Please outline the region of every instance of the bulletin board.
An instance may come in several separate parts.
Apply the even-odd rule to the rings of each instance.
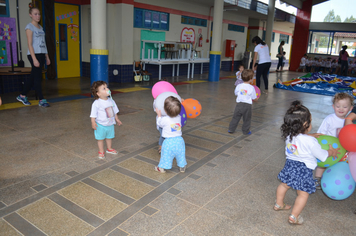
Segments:
[[[147,30],[141,30],[141,44],[140,57],[142,60],[142,52],[143,44],[142,40],[162,41],[165,41],[165,32],[158,32]],[[148,43],[146,43],[145,46],[145,55],[148,55],[148,50],[153,49],[155,49],[157,45]],[[158,50],[154,50],[154,58],[157,58]]]
[[[16,19],[14,18],[4,17],[0,17],[0,66],[11,66],[11,57],[10,46],[10,42],[12,43],[13,61],[15,66],[17,66],[17,49],[16,44],[17,40],[16,25]]]

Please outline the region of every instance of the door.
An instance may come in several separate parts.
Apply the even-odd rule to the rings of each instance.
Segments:
[[[76,77],[80,76],[80,50],[79,9],[79,5],[72,5],[59,3],[55,3],[55,28],[56,50],[56,65],[58,78]]]

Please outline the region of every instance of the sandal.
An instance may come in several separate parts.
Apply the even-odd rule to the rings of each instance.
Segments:
[[[118,152],[114,149],[107,149],[106,153],[113,154],[118,154]]]
[[[101,151],[98,152],[99,154],[98,158],[101,159],[105,159],[105,155],[104,152],[99,152]]]
[[[156,169],[154,170],[161,173],[165,173],[166,171],[164,169],[157,166],[156,165],[154,169]]]
[[[283,206],[281,206],[276,203],[275,204],[273,208],[275,211],[283,210],[287,210],[291,209],[291,206],[289,206],[284,203]]]
[[[299,215],[297,219],[294,215],[291,214],[289,217],[288,222],[291,224],[297,225],[301,225],[303,222],[303,218]]]

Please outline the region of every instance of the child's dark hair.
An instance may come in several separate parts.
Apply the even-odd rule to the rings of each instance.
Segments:
[[[176,97],[170,96],[165,99],[164,105],[164,109],[169,117],[175,117],[179,115],[181,111],[181,103]]]
[[[335,103],[335,102],[346,99],[350,99],[349,100],[352,108],[354,105],[354,100],[353,96],[350,95],[346,93],[336,93],[333,98],[332,101],[334,105]]]
[[[240,64],[238,68],[240,69],[242,67],[244,69],[245,69],[244,65]]]
[[[287,111],[284,117],[284,122],[281,127],[282,137],[286,139],[289,136],[290,141],[296,136],[300,134],[304,134],[309,127],[310,127],[311,121],[311,114],[308,108],[303,105],[302,105],[300,101],[296,100],[297,101],[293,101],[290,107]]]
[[[98,90],[99,87],[103,85],[106,85],[107,83],[103,81],[97,81],[93,82],[93,83],[91,87],[91,92],[95,99],[96,101],[99,98],[97,94]]]
[[[252,78],[253,80],[254,72],[250,69],[248,69],[243,71],[242,70],[241,77],[244,82],[247,82],[251,80]]]

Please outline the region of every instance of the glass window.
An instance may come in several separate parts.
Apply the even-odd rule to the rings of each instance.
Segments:
[[[9,17],[9,5],[8,0],[0,0],[0,17]]]
[[[345,32],[323,31],[310,31],[309,36],[308,53],[313,53],[331,55],[335,56],[339,55],[340,51],[342,50],[342,46],[347,45],[347,51],[350,57],[355,57],[356,49],[356,45],[355,40],[356,36],[356,32]]]
[[[181,22],[182,24],[186,24],[200,26],[206,27],[207,25],[207,20],[198,18],[191,17],[185,16],[181,16]]]
[[[134,8],[134,27],[139,28],[146,28],[160,30],[164,30],[168,31],[169,29],[169,14],[167,13],[152,11],[138,8]]]
[[[161,18],[160,16],[161,28],[163,30],[168,30],[168,14],[164,13],[162,13],[160,14]]]
[[[228,25],[228,30],[231,31],[241,32],[243,33],[244,31],[245,26],[244,28],[244,26],[229,24]]]
[[[279,42],[284,41],[285,41],[286,44],[290,43],[289,42],[289,35],[281,34],[280,33],[280,38]]]

